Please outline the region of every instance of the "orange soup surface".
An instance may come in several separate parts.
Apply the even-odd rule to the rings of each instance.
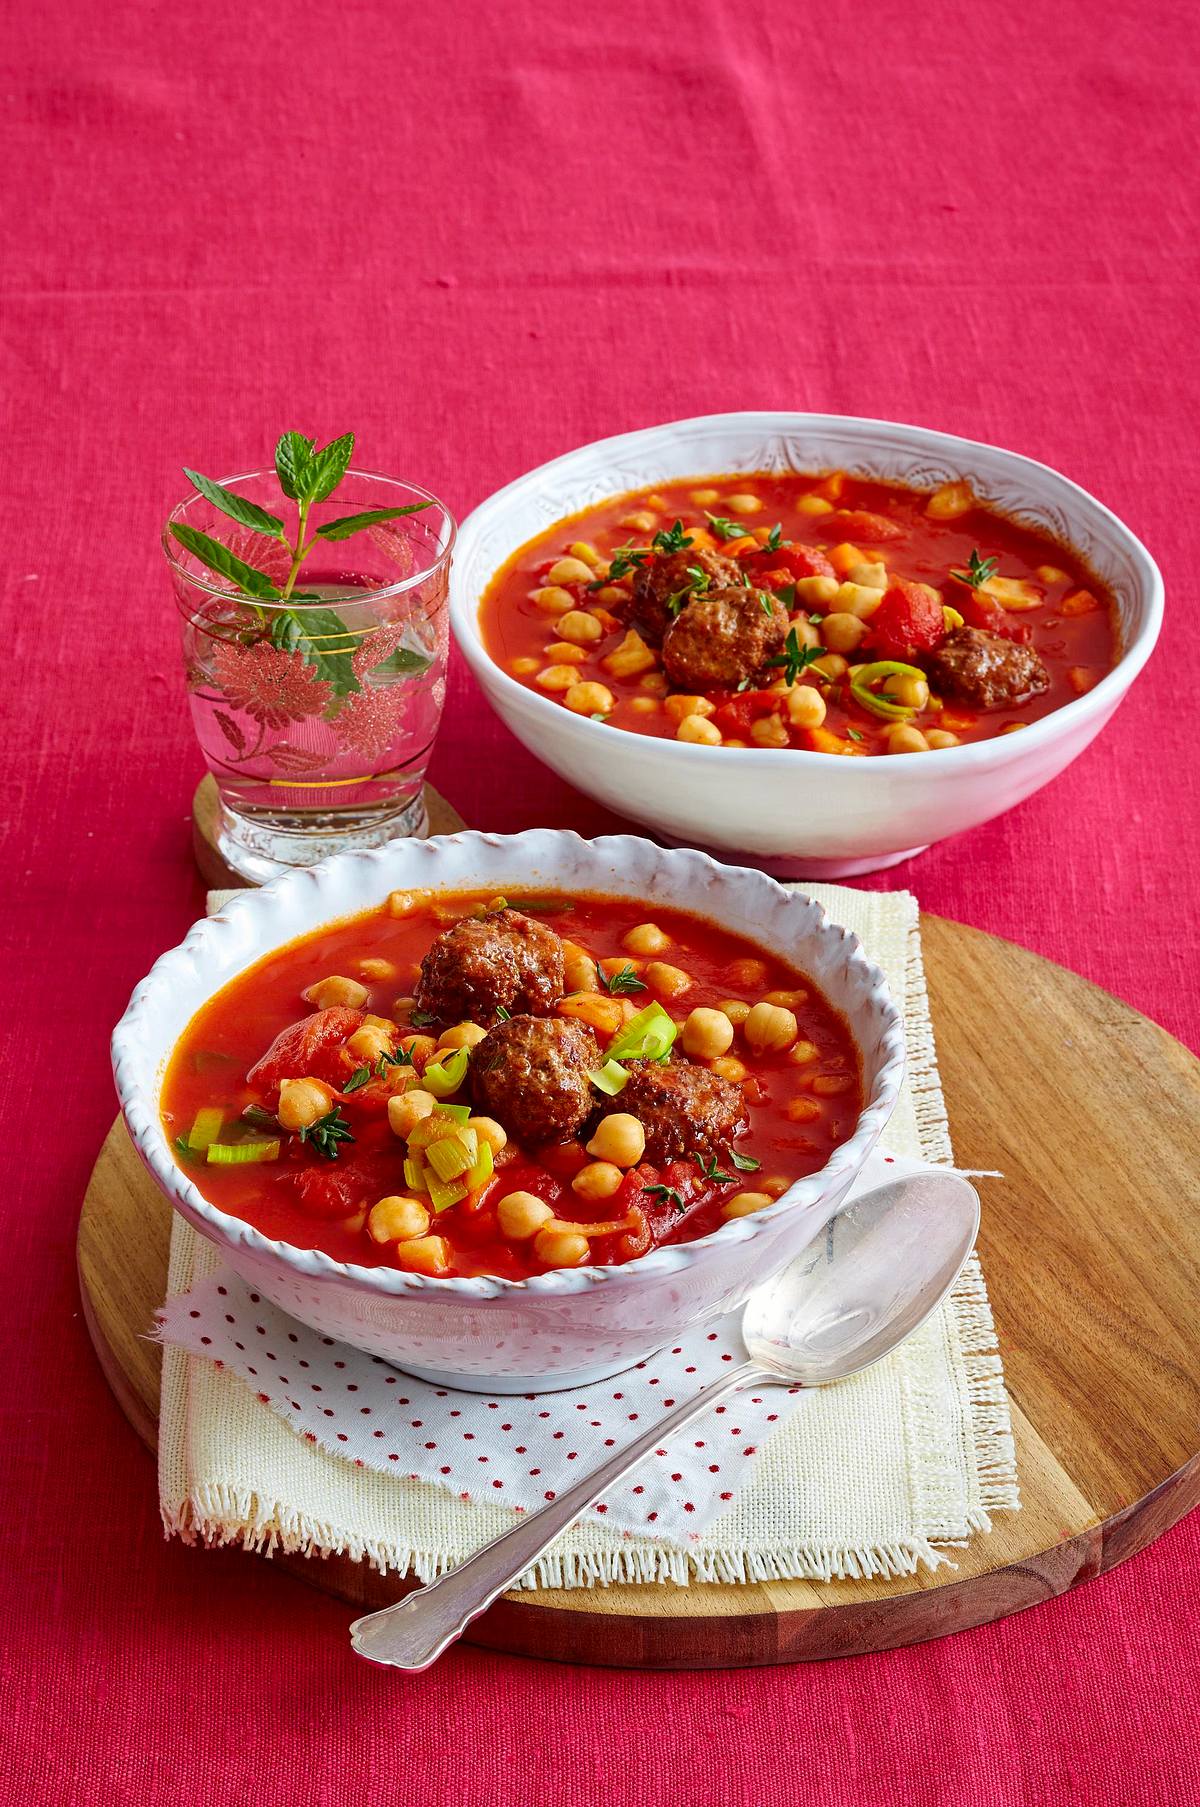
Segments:
[[[220,990],[192,1020],[173,1054],[162,1088],[163,1123],[181,1164],[207,1199],[273,1238],[350,1263],[438,1275],[496,1274],[516,1281],[553,1268],[626,1262],[661,1244],[687,1241],[773,1202],[795,1179],[818,1170],[852,1131],[863,1104],[859,1057],[848,1027],[808,978],[756,945],[692,913],[619,897],[538,894],[522,899],[410,893],[277,950]]]
[[[951,483],[932,493],[835,473],[821,477],[759,473],[688,479],[622,495],[560,522],[520,548],[496,574],[481,604],[481,623],[488,652],[507,673],[557,704],[605,726],[717,747],[795,748],[848,756],[939,750],[1012,732],[1085,694],[1112,666],[1119,651],[1114,601],[1074,553],[979,504],[965,484]]]

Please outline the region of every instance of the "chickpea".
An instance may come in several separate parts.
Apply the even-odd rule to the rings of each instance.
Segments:
[[[799,684],[789,692],[787,700],[788,716],[794,726],[802,728],[813,728],[822,726],[826,716],[826,703],[820,692],[813,685]]]
[[[728,970],[729,976],[735,983],[748,989],[758,988],[765,984],[767,976],[767,966],[761,959],[745,957],[740,957],[731,962]]]
[[[798,1034],[798,1024],[795,1016],[791,1010],[761,1001],[753,1007],[743,1025],[743,1031],[748,1044],[755,1053],[787,1051],[795,1042]]]
[[[558,560],[547,573],[547,580],[549,585],[567,585],[591,582],[593,574],[593,568],[582,560],[571,556],[567,556]]]
[[[711,1072],[733,1083],[740,1083],[748,1077],[748,1069],[741,1060],[733,1056],[723,1056],[711,1061]]]
[[[822,1096],[836,1096],[851,1090],[854,1084],[853,1078],[846,1074],[819,1074],[812,1081],[812,1091]]]
[[[487,1116],[473,1116],[468,1119],[466,1127],[475,1131],[479,1144],[487,1143],[494,1154],[498,1154],[506,1145],[508,1140],[507,1132],[499,1122]]]
[[[722,1210],[723,1219],[732,1219],[755,1213],[764,1209],[775,1201],[766,1191],[744,1191],[736,1194],[725,1203]]]
[[[390,915],[394,917],[403,917],[412,913],[418,906],[420,899],[413,892],[399,891],[390,892],[385,903]]]
[[[929,729],[924,732],[929,749],[940,749],[960,744],[958,736],[948,730],[938,729]]]
[[[438,1037],[437,1048],[445,1049],[473,1048],[485,1039],[487,1031],[479,1025],[466,1021],[446,1030]]]
[[[560,586],[551,585],[539,588],[529,593],[537,608],[551,615],[558,616],[576,607],[576,599],[570,591]]]
[[[362,978],[374,982],[394,981],[396,977],[396,968],[393,962],[382,958],[363,958],[358,963],[358,969]]]
[[[714,723],[697,714],[686,715],[680,722],[676,730],[676,740],[692,744],[714,746],[722,744],[723,735]]]
[[[755,495],[748,493],[738,493],[727,498],[726,507],[731,514],[746,516],[760,512],[763,506],[762,501]]]
[[[882,688],[882,694],[914,710],[924,709],[929,700],[929,686],[923,678],[894,675],[887,679]]]
[[[284,1130],[295,1131],[308,1127],[328,1113],[332,1105],[332,1090],[320,1080],[309,1077],[298,1079],[285,1079],[281,1082],[277,1115]]]
[[[783,748],[790,744],[787,728],[777,714],[772,713],[758,718],[750,724],[750,738],[755,746],[767,748]]]
[[[408,1054],[414,1066],[421,1070],[433,1058],[437,1050],[437,1043],[433,1037],[424,1034],[406,1035],[400,1037],[400,1045]]]
[[[402,1242],[397,1245],[396,1258],[399,1266],[405,1270],[433,1276],[446,1273],[449,1269],[451,1260],[450,1247],[446,1239],[438,1235],[427,1235]]]
[[[385,1053],[391,1053],[396,1025],[390,1025],[390,1033],[377,1026],[364,1024],[349,1037],[345,1044],[346,1051],[358,1063],[374,1066]]]
[[[547,644],[543,650],[546,658],[552,665],[565,664],[578,668],[587,662],[588,652],[584,647],[564,640]]]
[[[657,698],[665,698],[669,688],[668,681],[664,674],[660,672],[653,672],[639,679],[639,686],[642,691]]]
[[[795,1011],[808,1001],[809,993],[802,989],[778,989],[765,993],[761,1001]]]
[[[867,622],[854,615],[843,612],[835,612],[827,616],[821,625],[821,633],[824,645],[832,652],[848,655],[856,651],[868,633]]]
[[[1035,574],[1042,583],[1049,586],[1070,581],[1069,574],[1059,568],[1052,565],[1044,565],[1037,567]]]
[[[568,958],[564,963],[564,982],[567,992],[589,992],[598,990],[598,981],[596,963],[590,956],[582,953]]]
[[[835,576],[827,574],[798,579],[795,585],[796,600],[805,606],[816,605],[828,606],[838,597],[839,581]]]
[[[503,1235],[514,1240],[528,1240],[555,1217],[552,1208],[537,1196],[525,1191],[515,1191],[504,1196],[497,1205],[497,1216]]]
[[[819,648],[822,644],[818,626],[803,615],[797,614],[789,618],[791,628],[796,634],[798,642],[802,647]]]
[[[690,492],[690,500],[699,508],[708,509],[713,507],[719,499],[719,490],[711,487],[704,487]]]
[[[624,1174],[620,1167],[609,1161],[593,1161],[579,1171],[571,1181],[572,1190],[586,1198],[596,1200],[613,1196],[624,1182]]]
[[[651,960],[645,970],[646,980],[653,990],[662,997],[672,998],[680,996],[691,987],[692,981],[691,977],[685,970],[670,964]]]
[[[656,526],[658,517],[655,513],[648,509],[634,510],[620,519],[618,525],[640,532],[649,532]]]
[[[539,687],[552,692],[565,692],[578,682],[576,667],[572,664],[555,663],[543,667],[537,674],[536,681]]]
[[[436,1107],[437,1101],[431,1093],[419,1087],[388,1099],[387,1111],[390,1128],[397,1137],[406,1139],[418,1122],[430,1115]]]
[[[371,1209],[367,1219],[367,1229],[373,1240],[379,1243],[404,1241],[425,1235],[429,1227],[430,1219],[428,1210],[417,1199],[406,1196],[391,1195],[379,1200]]]
[[[654,668],[657,664],[657,655],[634,629],[629,629],[620,643],[600,661],[603,667],[613,677],[624,680],[648,673],[655,675]],[[662,689],[666,690],[666,679],[662,678]]]
[[[847,580],[862,587],[886,590],[890,584],[886,565],[881,562],[870,562],[851,567],[847,575]]]
[[[904,754],[928,750],[928,743],[923,733],[911,724],[896,724],[889,729],[886,739],[886,749],[889,754]]]
[[[929,517],[937,519],[952,519],[962,515],[975,506],[975,498],[969,484],[962,480],[952,480],[942,485],[929,496],[925,511]]]
[[[802,1095],[790,1099],[785,1107],[785,1114],[791,1122],[807,1122],[817,1120],[821,1115],[821,1108],[809,1097]]]
[[[803,514],[811,516],[824,515],[833,512],[833,504],[824,498],[813,494],[807,494],[798,498],[795,505],[797,512]]]
[[[586,1236],[573,1231],[559,1230],[548,1227],[539,1231],[534,1238],[534,1253],[547,1267],[558,1269],[576,1266],[588,1258],[589,1246]]]
[[[302,994],[304,1000],[311,1003],[319,1010],[335,1007],[343,1007],[361,1009],[368,1000],[368,989],[358,981],[337,975],[332,975],[309,986]]]
[[[718,1007],[721,1013],[725,1015],[735,1027],[742,1025],[749,1014],[751,1006],[743,1000],[730,999],[721,1001]]]
[[[619,584],[605,584],[599,590],[595,592],[596,602],[601,605],[609,605],[623,603],[628,600],[627,589]]]
[[[555,631],[560,641],[569,642],[581,647],[585,647],[599,641],[603,636],[603,628],[595,616],[583,610],[574,609],[567,612],[555,624]]]
[[[790,1063],[803,1066],[819,1060],[819,1050],[815,1044],[807,1040],[796,1041],[788,1053]]]
[[[783,1176],[774,1176],[760,1181],[759,1190],[765,1193],[772,1199],[777,1199],[790,1189],[793,1182]]]
[[[622,938],[622,946],[631,953],[638,955],[649,956],[662,953],[672,945],[671,940],[655,923],[649,922],[633,926]]]
[[[642,1158],[645,1151],[645,1133],[640,1120],[628,1113],[617,1112],[602,1118],[591,1140],[586,1146],[587,1152],[600,1161],[610,1162],[622,1169],[633,1168]]]
[[[392,1012],[393,1018],[408,1018],[415,1007],[416,999],[411,995],[403,995],[394,999],[392,1006]]]
[[[587,716],[600,715],[607,716],[615,708],[615,696],[605,685],[592,681],[577,682],[568,689],[563,699],[567,708],[577,714]]]
[[[647,715],[658,713],[661,706],[657,698],[650,696],[636,696],[630,700],[629,705],[630,710],[635,713]]]
[[[513,658],[509,664],[510,673],[518,677],[528,677],[534,675],[541,667],[542,663],[540,659],[527,655],[522,655]]]
[[[847,660],[841,655],[830,652],[812,663],[811,669],[825,677],[832,682],[838,681],[844,677],[848,669]]]
[[[873,587],[854,583],[847,580],[840,584],[836,599],[838,611],[848,613],[865,620],[875,613],[883,601],[884,591]]]
[[[397,1025],[391,1018],[370,1013],[366,1013],[363,1018],[362,1027],[376,1028],[385,1031],[389,1038],[394,1036]]]
[[[704,696],[681,694],[676,693],[666,697],[663,706],[667,714],[678,723],[689,715],[710,716],[715,712],[715,705]]]
[[[722,1010],[699,1007],[692,1010],[685,1022],[681,1036],[682,1049],[693,1059],[702,1060],[715,1059],[726,1053],[733,1041],[734,1024]]]

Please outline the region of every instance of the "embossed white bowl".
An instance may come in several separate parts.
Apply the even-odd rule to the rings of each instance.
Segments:
[[[595,442],[540,466],[495,493],[462,526],[450,583],[451,623],[458,642],[488,699],[518,739],[580,789],[669,839],[749,856],[783,872],[833,879],[888,866],[940,839],[980,824],[1026,798],[1065,768],[1100,731],[1150,655],[1162,620],[1162,577],[1145,547],[1105,506],[1058,472],[1014,453],[918,427],[850,417],[780,412],[746,412],[676,422]],[[520,684],[492,660],[480,637],[479,602],[494,572],[518,547],[562,517],[627,490],[680,478],[735,472],[833,469],[930,488],[952,478],[966,478],[982,501],[1072,547],[1111,588],[1117,601],[1123,645],[1121,660],[1091,691],[1015,734],[916,756],[848,760],[800,750],[714,748],[609,729]]]
[[[219,915],[195,925],[180,946],[163,955],[136,989],[111,1042],[115,1080],[129,1132],[145,1165],[173,1205],[253,1287],[305,1323],[440,1383],[491,1391],[521,1392],[581,1384],[630,1366],[692,1325],[736,1308],[752,1288],[785,1264],[832,1216],[880,1135],[896,1101],[904,1066],[904,1031],[881,974],[850,932],[830,923],[815,901],[787,892],[761,873],[723,867],[701,853],[665,850],[626,835],[586,841],[572,833],[537,830],[511,837],[468,833],[341,855],[236,897]],[[658,1249],[627,1265],[554,1272],[519,1283],[491,1277],[431,1279],[390,1269],[356,1267],[272,1239],[206,1200],[175,1158],[160,1121],[159,1094],[168,1057],[193,1015],[221,986],[271,951],[322,925],[372,908],[394,889],[478,889],[496,892],[545,889],[668,898],[766,946],[809,973],[848,1022],[861,1053],[866,1104],[853,1133],[821,1171],[800,1181],[770,1208],[690,1243]]]

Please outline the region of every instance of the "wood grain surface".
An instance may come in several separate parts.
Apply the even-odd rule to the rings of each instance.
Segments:
[[[567,1661],[668,1668],[744,1665],[823,1658],[913,1643],[991,1621],[1052,1598],[1133,1556],[1200,1501],[1200,1337],[1197,1282],[1200,1271],[1200,1064],[1167,1034],[1108,994],[1026,951],[952,922],[925,916],[921,924],[938,1053],[957,1159],[966,1167],[1000,1169],[1005,1180],[980,1181],[984,1217],[980,1250],[993,1303],[1012,1402],[1023,1507],[955,1556],[957,1568],[893,1580],[631,1587],[510,1595],[471,1628],[473,1643]],[[164,1290],[170,1209],[139,1163],[118,1120],[104,1145],[84,1202],[77,1245],[85,1312],[106,1376],[136,1431],[154,1444],[160,1352],[144,1335]],[[347,1560],[274,1557],[274,1562],[355,1604],[383,1604],[405,1588]]]

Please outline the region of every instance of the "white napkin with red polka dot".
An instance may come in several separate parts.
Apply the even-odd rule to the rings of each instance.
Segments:
[[[702,1328],[626,1373],[574,1392],[495,1398],[432,1387],[291,1320],[225,1268],[217,1251],[177,1218],[160,1336],[165,1345],[160,1432],[160,1495],[166,1527],[188,1537],[350,1554],[427,1580],[512,1523],[512,1513],[534,1510],[621,1442],[744,1357],[735,1317]],[[849,1382],[812,1392],[754,1384],[683,1430],[602,1498],[526,1579],[532,1585],[569,1586],[654,1579],[734,1580],[907,1572],[942,1561],[938,1548],[988,1528],[990,1512],[1018,1505],[1008,1408],[982,1276],[974,1257],[948,1304],[892,1358]],[[915,899],[810,886],[836,919],[857,931],[906,1009],[910,1074],[889,1131],[890,1151],[873,1156],[855,1191],[930,1159],[945,1167],[951,1160],[921,970]]]

